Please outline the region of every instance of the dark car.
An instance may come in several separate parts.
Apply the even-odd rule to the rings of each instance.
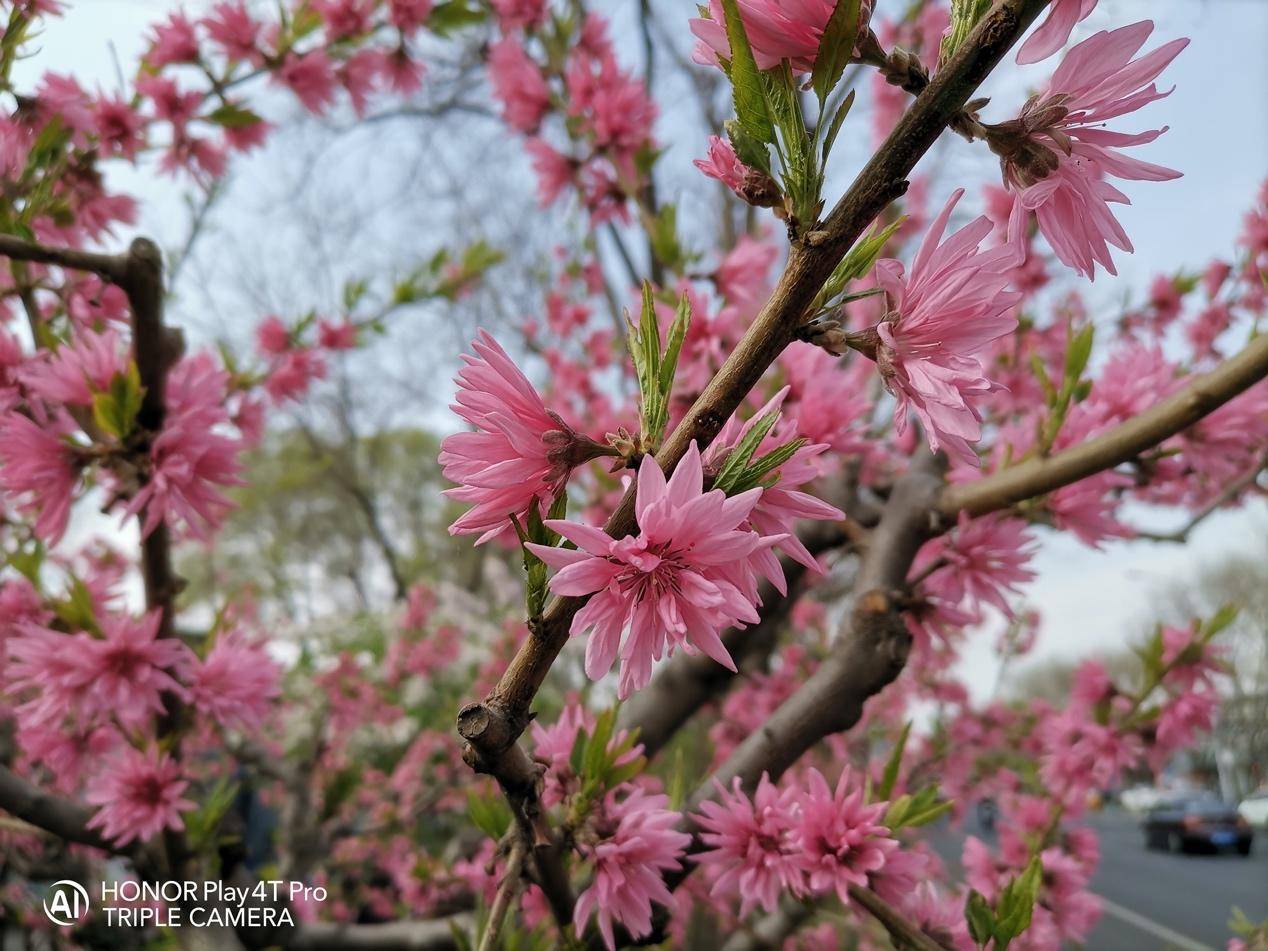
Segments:
[[[1193,796],[1169,800],[1149,810],[1143,824],[1147,848],[1187,852],[1196,850],[1215,851],[1234,849],[1245,857],[1252,853],[1253,829],[1236,809],[1213,796]]]

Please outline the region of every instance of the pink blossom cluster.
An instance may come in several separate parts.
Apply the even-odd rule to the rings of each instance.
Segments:
[[[731,790],[721,789],[718,801],[702,803],[699,821],[702,842],[710,848],[695,859],[713,873],[713,896],[739,897],[741,919],[757,906],[773,914],[781,897],[834,894],[844,905],[851,905],[850,886],[868,887],[870,876],[881,871],[898,846],[882,822],[888,803],[867,803],[863,788],[853,781],[849,769],[843,771],[834,789],[816,768],[807,769],[803,785],[778,788],[764,774],[751,798],[742,791],[737,778]]]

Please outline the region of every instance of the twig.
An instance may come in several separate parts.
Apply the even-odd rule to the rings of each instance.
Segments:
[[[1163,533],[1138,531],[1134,535],[1134,539],[1168,543],[1186,544],[1193,531],[1220,509],[1236,500],[1245,490],[1257,485],[1259,476],[1268,468],[1268,452],[1253,467],[1224,488],[1214,499],[1189,519],[1184,526],[1172,532]]]
[[[946,951],[946,946],[932,939],[872,890],[852,883],[849,887],[850,898],[879,921],[894,940],[896,947],[906,947],[921,951]]]
[[[953,517],[962,511],[974,517],[1007,508],[1025,500],[1039,496],[1127,462],[1191,426],[1268,376],[1268,334],[1254,339],[1245,349],[1213,370],[1195,378],[1181,390],[1159,404],[1099,436],[1047,458],[1034,458],[976,481],[948,486],[938,506],[944,515]]]
[[[477,951],[495,951],[499,946],[500,935],[507,913],[522,889],[526,846],[523,837],[516,836],[512,845],[503,877],[496,893],[483,936],[482,935]]]

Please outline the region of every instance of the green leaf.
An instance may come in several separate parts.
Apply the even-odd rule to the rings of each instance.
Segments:
[[[768,145],[754,138],[745,131],[737,120],[728,120],[723,124],[728,137],[738,157],[743,164],[756,169],[769,176],[771,172],[770,154]]]
[[[877,798],[882,801],[888,800],[892,793],[898,777],[905,749],[913,723],[909,720],[904,726],[897,741],[884,770],[881,783],[877,790]]]
[[[762,483],[767,475],[776,470],[793,457],[800,448],[806,444],[807,438],[797,438],[750,462],[734,486],[733,494],[745,491]]]
[[[260,123],[263,119],[250,109],[234,102],[225,102],[206,116],[208,120],[226,129],[241,129]]]
[[[1088,324],[1071,340],[1067,350],[1065,366],[1065,379],[1070,382],[1071,392],[1074,386],[1081,378],[1088,364],[1093,347],[1094,337],[1094,325]]]
[[[979,892],[971,889],[965,907],[965,917],[969,928],[970,936],[979,947],[983,947],[993,938],[995,929],[995,919],[993,911],[987,899]]]
[[[811,312],[818,313],[834,304],[834,300],[844,291],[849,282],[863,277],[871,271],[884,247],[905,221],[905,217],[899,219],[877,232],[870,233],[859,240],[840,261],[817,296]]]
[[[755,451],[777,421],[779,414],[778,410],[773,410],[752,424],[748,430],[728,455],[726,460],[719,470],[714,482],[714,488],[721,489],[729,494],[745,471]]]
[[[238,791],[238,785],[225,778],[221,778],[206,796],[196,810],[183,816],[189,841],[195,853],[216,846],[218,839],[217,834],[221,821],[233,803]]]
[[[447,0],[447,2],[438,3],[432,10],[427,20],[427,25],[431,32],[444,37],[465,27],[485,22],[486,12],[478,6],[473,7],[465,0]]]
[[[71,573],[69,580],[67,597],[53,604],[54,613],[72,630],[90,632],[101,637],[101,631],[95,615],[95,606],[91,592],[81,579]]]
[[[125,373],[117,374],[112,378],[108,391],[93,394],[92,408],[94,420],[101,429],[119,439],[125,439],[134,428],[136,416],[140,409],[144,392],[135,362],[130,362]]]
[[[850,112],[855,101],[856,93],[852,89],[844,98],[835,111],[827,127],[821,148],[822,160],[825,164],[845,119]]]
[[[492,839],[500,840],[511,825],[512,817],[509,809],[500,795],[494,796],[471,793],[468,798],[468,814],[473,824]]]
[[[1042,882],[1043,869],[1041,860],[1037,855],[1031,861],[1022,875],[1012,880],[1004,889],[998,900],[995,929],[996,947],[1001,951],[1030,927],[1034,907]]]
[[[731,51],[729,70],[738,122],[747,135],[758,142],[775,143],[774,129],[769,115],[761,78],[736,0],[722,0],[725,20],[725,27]]]
[[[825,103],[828,96],[840,80],[852,56],[857,40],[860,12],[860,0],[838,0],[834,10],[824,28],[812,73],[811,83],[821,105]]]

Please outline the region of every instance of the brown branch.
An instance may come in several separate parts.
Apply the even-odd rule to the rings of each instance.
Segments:
[[[69,248],[54,248],[23,240],[12,235],[0,234],[0,255],[14,261],[22,261],[93,273],[113,283],[121,283],[126,272],[128,255],[110,255]]]
[[[716,794],[715,780],[726,787],[737,776],[745,789],[754,789],[763,772],[776,779],[819,739],[854,726],[862,716],[864,702],[896,678],[906,661],[912,640],[900,612],[906,599],[906,578],[919,547],[941,526],[932,514],[943,483],[940,461],[926,453],[897,481],[860,563],[856,589],[858,593],[849,628],[842,632],[833,649],[802,687],[772,714],[764,725],[744,740],[714,775],[699,788],[692,800],[692,808]]]
[[[67,842],[88,846],[108,853],[136,859],[143,857],[143,849],[137,844],[120,847],[87,825],[95,811],[91,806],[55,795],[34,785],[5,766],[0,765],[0,809],[22,821]]]
[[[1191,426],[1268,376],[1268,334],[1254,339],[1245,349],[1208,373],[1194,377],[1184,388],[1150,409],[1099,436],[1050,457],[1031,459],[978,480],[947,487],[938,506],[944,515],[953,516],[963,511],[974,517],[1004,509],[1023,501],[1050,492],[1127,462]]]
[[[1268,453],[1265,453],[1253,467],[1229,484],[1210,502],[1194,515],[1180,528],[1171,532],[1155,532],[1137,531],[1133,537],[1137,540],[1182,544],[1186,543],[1195,529],[1220,510],[1238,499],[1244,491],[1257,486],[1259,477],[1268,467]]]
[[[498,951],[500,935],[507,914],[522,889],[526,847],[524,838],[517,836],[512,844],[505,871],[496,893],[489,915],[485,930],[480,940],[478,951]]]
[[[656,459],[665,471],[672,470],[694,440],[702,447],[707,446],[780,353],[791,343],[810,306],[837,263],[890,202],[905,193],[908,174],[1049,0],[999,0],[952,58],[914,102],[823,223],[792,246],[788,262],[771,297],[730,356],[658,452]],[[584,598],[556,598],[542,618],[532,620],[531,633],[485,701],[466,706],[460,715],[468,718],[476,707],[486,727],[476,732],[459,730],[467,741],[466,758],[494,776],[504,769],[503,759],[529,722],[531,704],[568,637],[571,620],[584,603]],[[632,489],[604,527],[614,538],[626,535],[635,529]]]
[[[945,946],[934,940],[870,889],[856,885],[849,885],[849,893],[851,900],[863,908],[883,925],[894,941],[896,947],[916,949],[914,951],[946,951]]]

